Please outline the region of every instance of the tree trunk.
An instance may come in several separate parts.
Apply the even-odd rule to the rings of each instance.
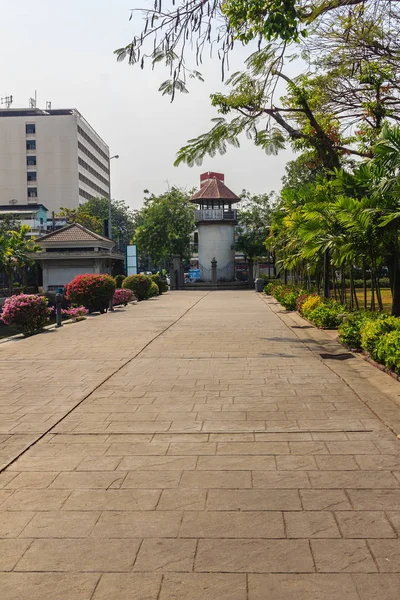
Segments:
[[[354,303],[355,291],[354,287],[353,270],[351,263],[350,266],[350,310],[353,310],[354,308]]]
[[[329,250],[325,250],[324,255],[324,287],[323,294],[325,299],[329,299],[330,294],[329,277],[329,269],[330,263]]]
[[[341,269],[341,276],[342,296],[342,304],[346,304],[347,300],[346,289],[345,268],[343,266]]]
[[[333,266],[332,267],[332,280],[333,292],[335,301],[337,301],[337,290],[335,274],[335,270]]]
[[[398,251],[397,246],[395,250],[392,254],[388,259],[389,271],[391,274],[392,300],[391,313],[393,316],[400,317],[400,267],[399,262]]]
[[[373,270],[371,267],[371,299],[370,310],[374,312],[375,310],[375,292],[373,274]]]
[[[4,272],[6,272],[8,282],[8,286],[9,296],[12,296],[13,292],[13,271],[12,269],[10,270],[8,269]]]
[[[373,279],[374,283],[374,287],[376,291],[376,295],[378,306],[379,311],[383,311],[383,306],[381,294],[379,285],[379,281],[377,275],[377,271],[376,262],[374,259],[373,264],[373,268],[371,272],[371,278]]]
[[[272,255],[270,255],[270,257],[272,256],[273,271],[274,278],[278,277],[277,276],[276,261],[276,256],[275,252],[272,252]]]
[[[253,273],[254,267],[254,263],[253,259],[249,258],[248,261],[248,284],[250,289],[254,288],[254,271]]]
[[[367,310],[367,289],[366,270],[365,263],[363,263],[363,296],[364,310]]]

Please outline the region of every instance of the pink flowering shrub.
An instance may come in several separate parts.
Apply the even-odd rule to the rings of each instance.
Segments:
[[[78,305],[82,305],[88,308],[89,312],[99,311],[104,312],[108,307],[110,301],[113,297],[115,289],[115,281],[110,275],[102,274],[84,274],[76,276],[68,285],[66,292],[66,299],[72,303]]]
[[[89,311],[83,306],[79,306],[77,307],[71,307],[67,309],[62,309],[61,311],[62,315],[64,315],[69,317],[74,321],[84,320]]]
[[[129,289],[127,289],[117,288],[114,293],[113,302],[113,306],[124,304],[125,306],[129,302],[133,300],[134,296],[133,292]]]
[[[22,333],[26,336],[38,333],[49,321],[52,309],[48,307],[48,300],[44,296],[21,294],[12,296],[6,299],[3,308],[1,319],[6,325],[14,325]]]

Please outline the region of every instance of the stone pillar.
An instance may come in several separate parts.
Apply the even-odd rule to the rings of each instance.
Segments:
[[[212,276],[212,284],[216,285],[217,283],[217,261],[214,256],[211,262]]]
[[[171,289],[178,289],[182,286],[180,285],[181,261],[180,256],[176,255],[174,257],[173,255],[172,266],[172,270],[170,278],[170,281]]]

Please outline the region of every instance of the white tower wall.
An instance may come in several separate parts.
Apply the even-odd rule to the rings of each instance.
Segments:
[[[198,246],[198,251],[200,267],[200,276],[203,281],[211,281],[211,262],[214,257],[217,261],[217,268],[218,278],[231,279],[234,275],[234,261],[235,257],[234,242],[234,229],[235,227],[233,223],[198,223],[198,230],[199,239]]]

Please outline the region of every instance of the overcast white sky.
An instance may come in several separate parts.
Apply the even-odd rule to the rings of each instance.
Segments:
[[[39,107],[44,108],[47,100],[52,102],[52,108],[77,108],[108,144],[112,154],[119,154],[121,159],[112,161],[112,197],[123,199],[134,208],[141,207],[145,187],[155,193],[162,193],[169,183],[188,188],[198,186],[200,173],[209,170],[224,172],[227,185],[238,194],[244,187],[255,194],[279,189],[286,162],[293,156],[289,150],[276,157],[269,157],[244,138],[240,149],[230,148],[225,156],[205,159],[202,167],[173,167],[176,151],[189,139],[207,131],[216,112],[210,105],[209,93],[223,90],[219,61],[208,60],[201,70],[206,81],[191,83],[191,94],[178,96],[173,104],[156,90],[167,75],[161,68],[142,71],[125,63],[117,63],[113,51],[129,42],[135,32],[140,30],[139,24],[129,20],[129,8],[153,5],[150,0],[69,0],[65,2],[50,0],[18,0],[14,2],[2,2],[0,22],[0,97],[13,94],[15,107],[26,107],[29,99],[37,89]],[[233,71],[240,68],[249,50],[237,48]]]

